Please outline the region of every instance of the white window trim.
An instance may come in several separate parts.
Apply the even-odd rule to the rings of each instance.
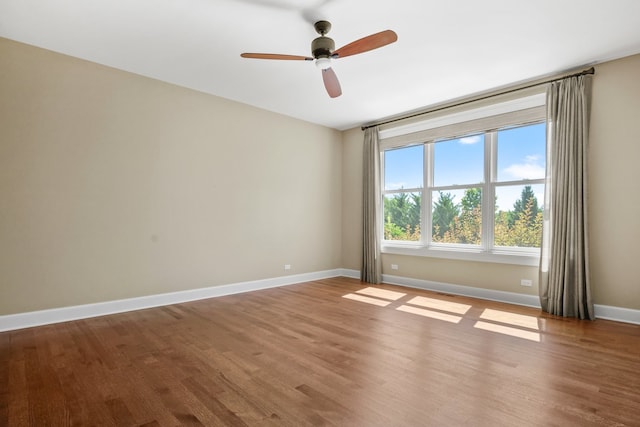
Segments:
[[[536,94],[517,99],[494,104],[445,115],[425,119],[418,122],[405,125],[396,126],[379,130],[379,137],[381,145],[395,137],[410,135],[414,135],[420,132],[440,128],[451,125],[459,125],[465,123],[471,123],[476,120],[491,118],[495,119],[502,114],[513,113],[517,111],[521,112],[545,106],[545,93],[541,92]]]
[[[379,132],[381,164],[384,171],[384,152],[389,149],[421,144],[443,138],[449,139],[466,135],[475,132],[483,132],[491,138],[491,130],[511,125],[524,125],[545,120],[545,93],[538,94],[482,107],[426,119],[418,122],[385,129]],[[495,174],[496,150],[491,148],[495,140],[485,141],[485,156],[483,194],[488,196],[482,198],[483,222],[482,228],[483,245],[461,245],[432,243],[429,232],[425,243],[389,240],[381,240],[381,253],[497,263],[538,266],[540,258],[540,249],[534,248],[488,247],[493,240],[493,210],[490,206],[495,196],[495,187],[508,184],[518,184],[527,185],[540,180],[526,180],[509,183],[503,182],[495,183]],[[425,201],[429,195],[431,184],[430,177],[424,176],[424,188],[419,189]],[[422,216],[423,230],[431,230],[431,225],[427,209],[423,209]],[[433,144],[425,144],[425,162],[429,161]],[[381,191],[380,204],[385,195],[394,191]],[[384,218],[379,225],[382,229],[380,235],[384,237]],[[384,189],[384,174],[381,173],[381,189]],[[417,189],[404,189],[404,193]]]

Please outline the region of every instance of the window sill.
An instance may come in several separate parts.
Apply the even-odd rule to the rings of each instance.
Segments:
[[[427,247],[413,243],[407,242],[383,242],[381,246],[381,252],[384,254],[391,254],[429,257],[447,259],[473,261],[531,266],[538,267],[540,258],[539,252],[537,253],[531,251],[525,250],[496,249],[492,251],[486,251],[479,248],[470,248],[433,246]]]

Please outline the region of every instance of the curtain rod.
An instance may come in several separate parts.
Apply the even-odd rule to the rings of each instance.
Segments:
[[[558,77],[522,86],[483,96],[462,101],[452,104],[439,107],[405,116],[378,122],[368,125],[362,126],[361,131],[373,127],[392,123],[412,118],[447,109],[475,102],[482,100],[523,90],[558,81],[567,78],[595,74],[595,70],[592,66],[591,68],[572,74],[561,77]]]

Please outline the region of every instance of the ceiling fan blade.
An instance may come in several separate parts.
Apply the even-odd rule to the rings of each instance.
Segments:
[[[242,53],[240,57],[246,58],[259,59],[282,60],[298,60],[313,61],[314,58],[310,57],[294,55],[275,54],[261,53]]]
[[[341,89],[340,84],[336,75],[332,68],[327,68],[322,70],[322,74],[325,87],[328,93],[331,98],[335,98],[341,95],[342,93]]]
[[[332,56],[340,58],[369,51],[375,49],[379,48],[397,41],[398,38],[396,33],[391,30],[386,30],[381,32],[373,34],[350,43],[334,51]]]

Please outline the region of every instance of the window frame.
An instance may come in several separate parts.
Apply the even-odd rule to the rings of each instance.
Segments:
[[[544,93],[538,92],[524,97],[447,114],[439,114],[410,124],[382,129],[379,134],[380,148],[380,212],[384,212],[384,199],[388,194],[421,192],[421,241],[384,240],[384,214],[378,224],[382,238],[381,245],[382,253],[524,265],[538,266],[540,257],[540,248],[494,246],[495,216],[493,202],[498,187],[544,184],[545,179],[528,179],[513,181],[497,181],[497,132],[510,127],[517,127],[546,122],[545,99]],[[432,216],[434,192],[470,188],[481,188],[482,194],[482,237],[480,245],[443,243],[432,242]],[[484,159],[483,182],[478,183],[433,187],[434,147],[437,142],[473,135],[484,134]],[[387,150],[404,148],[423,144],[423,188],[385,190],[385,154]]]

